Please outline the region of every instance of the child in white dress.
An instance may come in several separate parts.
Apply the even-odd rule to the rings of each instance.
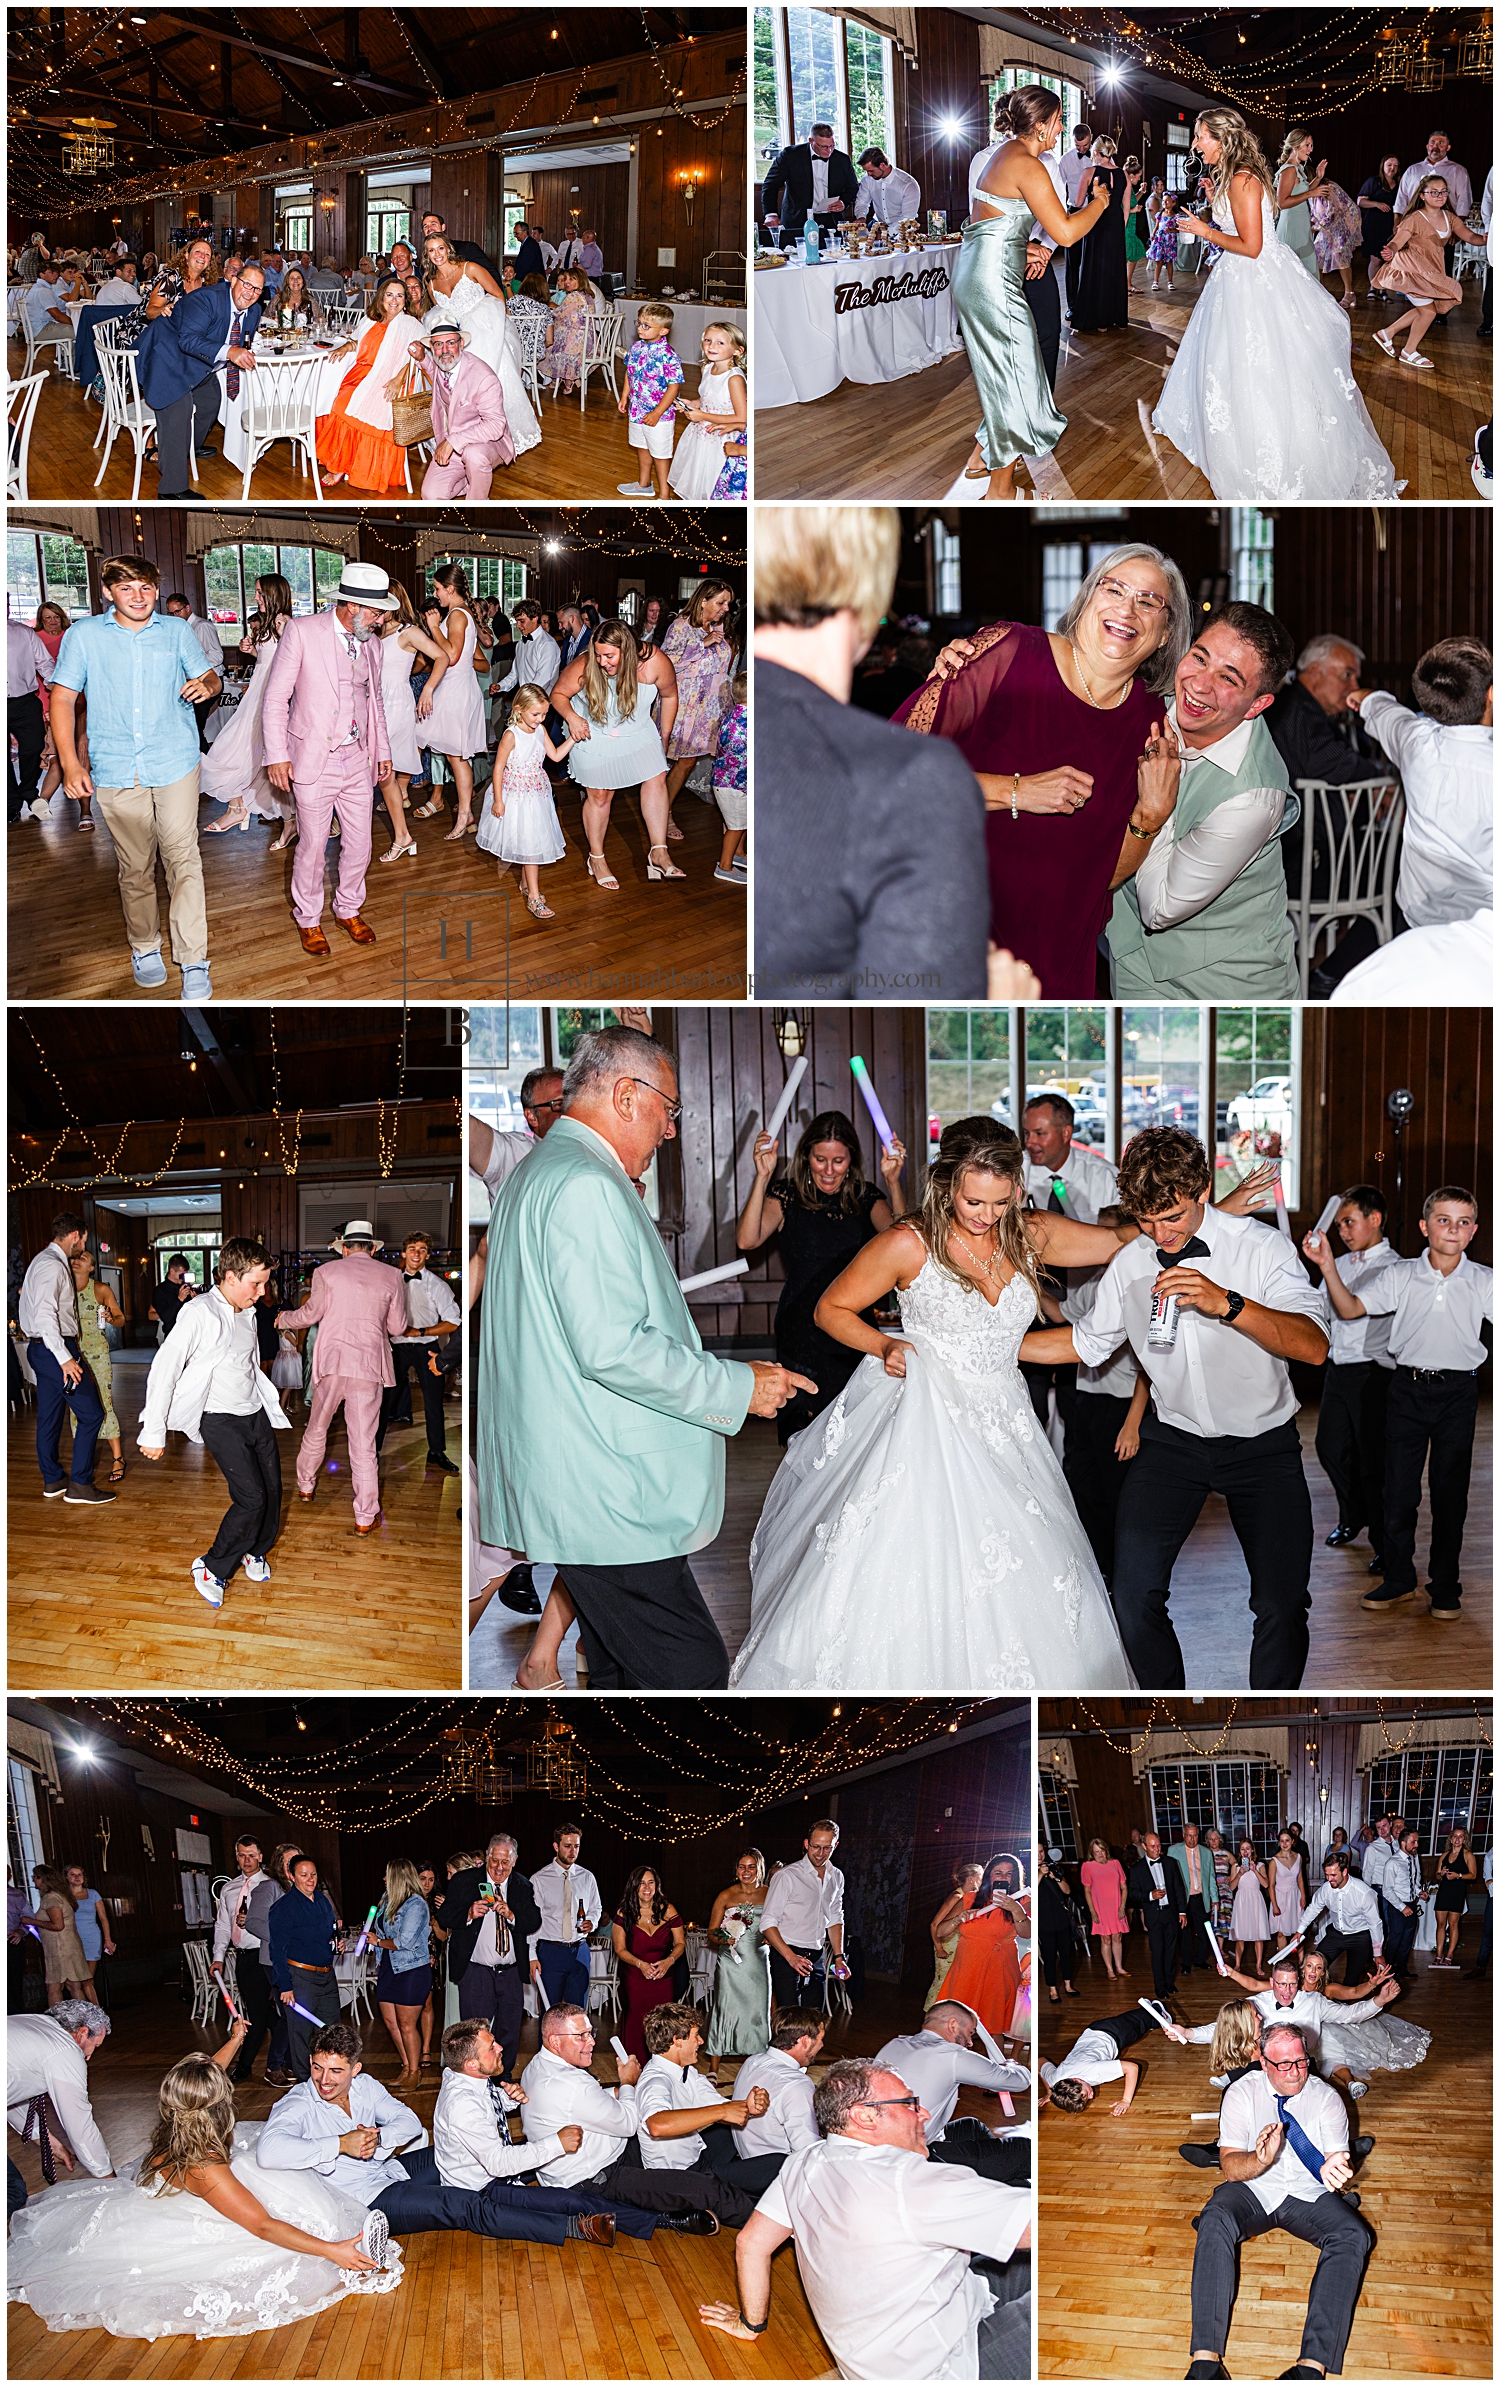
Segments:
[[[515,693],[510,722],[497,748],[490,791],[477,836],[478,847],[495,855],[504,869],[516,863],[522,867],[527,908],[540,921],[555,916],[540,893],[538,866],[559,861],[567,851],[543,757],[564,761],[576,741],[567,736],[556,746],[546,734],[545,723],[549,708],[548,692],[528,682]]]
[[[702,339],[702,368],[697,399],[678,398],[678,411],[688,419],[668,475],[668,484],[684,501],[701,502],[711,497],[724,463],[724,439],[729,425],[744,425],[748,419],[745,338],[738,328],[728,322],[714,322],[705,327]]]

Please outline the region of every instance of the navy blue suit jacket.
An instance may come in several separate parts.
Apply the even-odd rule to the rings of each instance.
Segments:
[[[170,315],[162,315],[146,327],[137,350],[138,381],[145,402],[156,411],[188,395],[210,372],[228,334],[234,310],[228,284],[219,283],[184,294]],[[245,312],[243,323],[244,345],[249,346],[263,311],[259,301]]]

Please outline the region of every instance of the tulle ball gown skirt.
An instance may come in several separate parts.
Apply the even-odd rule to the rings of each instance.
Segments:
[[[1152,420],[1154,427],[1206,476],[1217,498],[1253,501],[1395,498],[1399,485],[1352,375],[1350,317],[1303,267],[1295,252],[1268,235],[1256,260],[1221,253],[1206,288],[1196,302]]]

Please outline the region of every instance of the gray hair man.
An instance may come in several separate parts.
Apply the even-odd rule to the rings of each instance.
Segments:
[[[112,2028],[109,2015],[88,2000],[64,1999],[43,2014],[13,2014],[9,2019],[7,2033],[7,2113],[10,2126],[24,2140],[37,2139],[44,2180],[53,2185],[58,2161],[71,2173],[76,2161],[97,2178],[113,2177],[114,2161],[93,2117],[88,2087],[88,2066]],[[19,2176],[12,2165],[12,2188]],[[52,2135],[60,2127],[63,2139]]]

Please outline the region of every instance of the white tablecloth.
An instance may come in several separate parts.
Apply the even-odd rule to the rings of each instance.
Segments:
[[[958,249],[940,246],[902,255],[830,262],[811,267],[797,262],[755,275],[756,325],[755,399],[760,411],[825,397],[845,380],[873,386],[905,377],[936,364],[962,347],[950,288]],[[837,295],[852,288],[882,294],[853,307]]]
[[[220,392],[219,419],[225,424],[222,446],[225,461],[242,472],[248,447],[244,424],[244,402],[249,375],[242,374],[238,400],[231,406],[227,389],[227,365],[217,369]],[[352,356],[337,357],[330,351],[325,353],[318,379],[316,410],[320,415],[330,411],[343,378],[353,361]],[[300,359],[289,352],[279,359],[263,350],[258,339],[255,348],[257,358],[256,373],[286,370]]]
[[[746,308],[725,306],[711,307],[703,303],[671,299],[663,302],[673,309],[672,345],[685,366],[696,365],[700,359],[703,329],[712,321],[732,322],[743,332],[747,329]],[[617,297],[612,304],[622,321],[621,352],[634,340],[637,313],[646,301]]]

